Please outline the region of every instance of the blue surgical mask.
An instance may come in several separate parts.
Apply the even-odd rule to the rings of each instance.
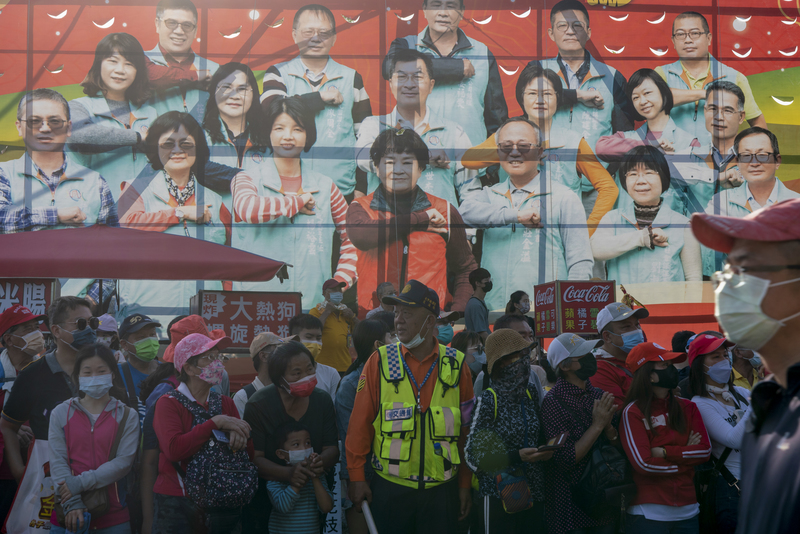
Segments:
[[[760,355],[758,352],[754,352],[754,353],[753,357],[749,360],[751,364],[754,368],[759,368],[762,364],[762,360]]]
[[[621,346],[616,344],[612,342],[613,345],[621,349],[624,353],[628,353],[637,345],[644,342],[644,338],[643,333],[641,329],[636,329],[636,330],[622,334],[613,334],[622,337],[623,343]]]
[[[438,326],[438,334],[437,338],[440,344],[447,345],[451,342],[454,335],[454,331],[452,325],[448,324]]]
[[[722,384],[727,384],[730,380],[732,368],[730,361],[726,360],[723,360],[709,367],[707,365],[707,373],[710,378],[715,381]]]
[[[109,372],[109,374],[98,375],[89,377],[79,377],[79,389],[89,396],[95,399],[100,399],[108,393],[112,386],[112,376]]]
[[[73,341],[69,345],[77,351],[83,347],[96,343],[97,339],[96,331],[92,329],[88,324],[83,330],[78,330],[72,331]]]
[[[336,293],[330,293],[329,299],[332,303],[337,304],[341,303],[343,299],[343,293],[339,292],[334,292]]]

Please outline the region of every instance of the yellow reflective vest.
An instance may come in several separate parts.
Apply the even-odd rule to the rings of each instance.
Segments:
[[[401,351],[401,344],[397,343],[380,348],[380,397],[379,411],[373,423],[374,431],[372,463],[377,473],[389,481],[406,486],[421,489],[436,486],[455,477],[461,460],[457,445],[461,430],[461,416],[459,383],[465,354],[439,344],[438,375],[427,412],[422,412],[417,407],[416,391],[407,375]]]

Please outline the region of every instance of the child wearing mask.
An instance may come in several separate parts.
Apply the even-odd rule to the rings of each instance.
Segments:
[[[318,534],[320,530],[319,519],[320,513],[327,514],[333,507],[333,497],[324,476],[316,476],[307,468],[318,455],[313,451],[310,432],[306,426],[296,421],[289,421],[277,430],[277,442],[283,448],[276,450],[276,456],[288,465],[302,464],[296,475],[290,482],[268,481],[267,488],[273,507],[269,522],[269,531],[274,534]]]

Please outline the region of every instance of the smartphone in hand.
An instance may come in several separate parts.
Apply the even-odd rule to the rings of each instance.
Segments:
[[[558,449],[564,446],[566,442],[567,437],[569,436],[569,432],[565,432],[548,440],[544,445],[537,448],[537,452],[544,452]]]

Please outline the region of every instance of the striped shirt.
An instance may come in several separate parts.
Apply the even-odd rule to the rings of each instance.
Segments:
[[[320,512],[314,492],[313,483],[309,480],[301,489],[299,494],[288,484],[284,482],[272,481],[267,481],[267,488],[270,499],[274,507],[270,515],[269,524],[269,532],[273,534],[319,534],[320,530],[319,520]],[[333,495],[329,489],[325,476],[318,478],[327,492],[333,499]]]

